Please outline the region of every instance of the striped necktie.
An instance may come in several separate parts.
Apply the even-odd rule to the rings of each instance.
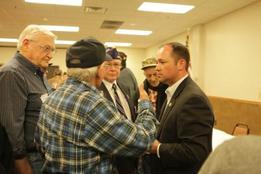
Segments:
[[[127,117],[123,107],[118,94],[117,91],[117,85],[116,87],[115,82],[112,87],[112,88],[114,92],[114,98],[116,103],[116,107],[119,113],[125,117],[126,119]]]

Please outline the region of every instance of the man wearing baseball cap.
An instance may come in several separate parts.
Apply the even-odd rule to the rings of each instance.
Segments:
[[[138,156],[149,150],[155,135],[157,121],[154,114],[152,106],[145,91],[141,90],[138,115],[135,124],[121,116],[113,104],[102,96],[97,88],[101,84],[104,74],[101,64],[112,57],[106,56],[104,45],[95,39],[86,38],[79,41],[74,44],[67,50],[66,57],[66,64],[68,68],[68,78],[66,82],[49,96],[43,104],[40,116],[36,138],[40,143],[40,147],[44,153],[45,161],[43,168],[44,173],[113,173],[115,169],[113,162],[113,156]]]
[[[163,104],[166,98],[165,90],[167,89],[168,85],[164,84],[159,82],[159,80],[157,76],[156,68],[157,62],[155,58],[147,58],[142,61],[142,68],[141,68],[144,72],[144,74],[146,78],[143,82],[144,88],[147,93],[148,93],[150,101],[151,101],[153,105],[156,112],[156,117],[158,118],[159,115]]]

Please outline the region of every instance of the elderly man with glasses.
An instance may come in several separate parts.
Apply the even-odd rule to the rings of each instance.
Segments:
[[[112,48],[108,47],[106,51],[107,55],[111,57],[113,59],[105,61],[102,66],[103,66],[104,70],[104,79],[101,84],[100,89],[103,93],[104,97],[106,98],[113,103],[118,112],[122,117],[131,121],[134,122],[136,117],[134,106],[134,104],[123,88],[118,82],[117,84],[117,79],[119,78],[121,66],[121,59],[118,52],[116,48]],[[137,173],[137,158],[131,157],[125,158],[127,157],[116,157],[115,159],[115,163],[120,174],[126,174]]]
[[[39,173],[43,163],[40,155],[37,151],[34,141],[34,135],[36,124],[38,120],[42,103],[48,94],[49,87],[43,75],[45,70],[48,66],[50,61],[53,57],[55,49],[55,42],[56,36],[51,32],[46,29],[36,25],[29,25],[21,33],[18,41],[17,50],[18,50],[12,59],[0,68],[0,120],[6,131],[13,147],[15,162],[17,173],[24,173],[28,174],[33,173]]]

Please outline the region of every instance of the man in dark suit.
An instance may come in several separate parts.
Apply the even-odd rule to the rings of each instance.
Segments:
[[[166,44],[158,50],[156,70],[158,74],[159,80],[169,86],[166,91],[167,97],[163,105],[159,119],[160,121],[157,138],[152,145],[151,150],[151,173],[170,174],[193,174],[197,173],[199,169],[211,151],[212,149],[212,131],[214,120],[214,115],[210,104],[207,97],[197,84],[189,77],[188,70],[190,62],[190,57],[188,49],[183,45],[176,42]]]
[[[105,61],[102,66],[104,69],[105,73],[104,79],[99,89],[103,92],[104,97],[106,98],[113,103],[118,111],[122,116],[123,117],[133,122],[134,122],[136,117],[135,112],[134,105],[132,101],[123,89],[123,88],[118,82],[117,84],[117,80],[120,74],[121,62],[121,60],[116,49],[117,48],[107,48],[107,56],[111,56],[112,60],[108,61]],[[115,163],[116,163],[119,174],[133,174],[137,173],[137,159],[132,157],[127,158],[125,157],[115,157]]]

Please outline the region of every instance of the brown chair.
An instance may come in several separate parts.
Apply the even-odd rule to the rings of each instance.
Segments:
[[[246,124],[241,123],[237,123],[234,128],[232,134],[233,135],[235,136],[248,135],[250,131],[248,125]]]

